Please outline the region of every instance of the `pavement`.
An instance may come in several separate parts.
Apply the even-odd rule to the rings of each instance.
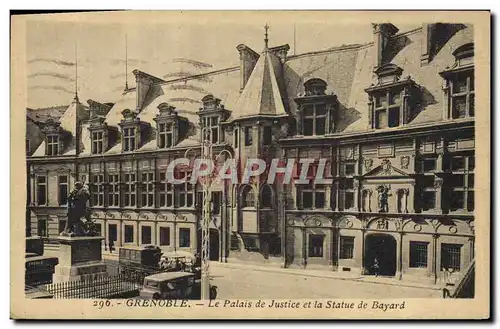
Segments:
[[[378,286],[378,290],[386,290],[391,291],[397,288],[391,287],[399,287],[398,289],[402,291],[412,291],[417,295],[432,295],[436,294],[441,296],[442,287],[436,285],[432,285],[395,279],[394,277],[380,277],[369,276],[348,272],[337,272],[325,270],[290,268],[282,268],[277,264],[262,264],[244,263],[229,259],[229,263],[211,262],[210,266],[212,275],[215,275],[215,281],[221,281],[222,286],[229,284],[223,281],[228,280],[231,282],[240,282],[242,287],[251,282],[256,285],[266,285],[270,278],[279,277],[293,282],[303,280],[317,281],[327,284],[327,286],[350,286],[353,284],[360,286]],[[102,249],[103,259],[108,263],[110,271],[114,273],[117,269],[118,257],[118,253],[116,250],[111,253],[107,250]],[[54,256],[58,257],[58,250],[57,246],[50,246],[44,250],[46,255]],[[241,282],[242,278],[246,278],[244,283]],[[260,278],[257,282],[254,278]],[[275,274],[270,277],[269,273]],[[254,273],[249,277],[249,273]],[[393,297],[391,294],[387,297]]]

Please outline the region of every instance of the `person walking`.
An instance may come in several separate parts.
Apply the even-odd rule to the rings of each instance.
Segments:
[[[379,275],[379,262],[377,258],[375,256],[374,260],[373,265],[374,272],[376,277],[380,276]]]
[[[109,243],[109,250],[111,254],[114,248],[114,244],[113,240],[110,240]]]

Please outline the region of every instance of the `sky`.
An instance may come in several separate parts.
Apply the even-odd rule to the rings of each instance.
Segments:
[[[134,68],[165,79],[180,71],[187,71],[197,74],[239,65],[239,56],[235,46],[243,43],[260,53],[264,45],[264,24],[269,24],[269,43],[270,47],[288,43],[291,47],[289,54],[298,54],[326,49],[346,44],[367,43],[373,40],[371,23],[340,22],[336,20],[311,21],[299,15],[280,17],[277,12],[270,15],[248,14],[243,21],[236,13],[228,12],[223,15],[190,14],[190,17],[163,12],[149,17],[147,13],[133,16],[128,13],[116,13],[112,15],[84,15],[68,17],[64,15],[36,16],[28,20],[26,32],[28,107],[35,108],[69,104],[74,96],[76,74],[78,78],[78,94],[81,102],[86,103],[88,99],[104,102],[116,102],[125,87],[125,54],[127,48],[128,66],[127,75],[129,87],[135,87]],[[410,27],[399,29],[403,31],[416,27]],[[194,66],[185,62],[196,61]],[[75,58],[79,69],[75,71]]]

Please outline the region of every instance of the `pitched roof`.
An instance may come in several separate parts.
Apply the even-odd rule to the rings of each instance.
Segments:
[[[269,51],[265,50],[257,62],[252,72],[248,81],[239,97],[232,115],[232,119],[236,119],[259,115],[285,115],[286,113],[283,101],[284,96],[278,82],[282,80],[281,64],[279,58]]]
[[[38,109],[27,108],[27,112],[26,113],[27,117],[34,121],[35,122],[43,122],[50,118],[56,120],[58,120],[63,114],[67,108],[67,105],[63,105],[59,106],[56,106],[44,108],[36,108]]]

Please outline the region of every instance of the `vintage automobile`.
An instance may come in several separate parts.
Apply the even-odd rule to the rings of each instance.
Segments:
[[[146,276],[160,271],[160,261],[162,253],[160,248],[155,246],[147,246],[145,247],[122,247],[119,251],[119,261],[120,273],[124,275],[137,276]]]
[[[194,287],[196,283],[194,274],[187,272],[166,272],[147,276],[144,280],[144,284],[139,294],[141,298],[148,299],[188,299],[192,297]]]

